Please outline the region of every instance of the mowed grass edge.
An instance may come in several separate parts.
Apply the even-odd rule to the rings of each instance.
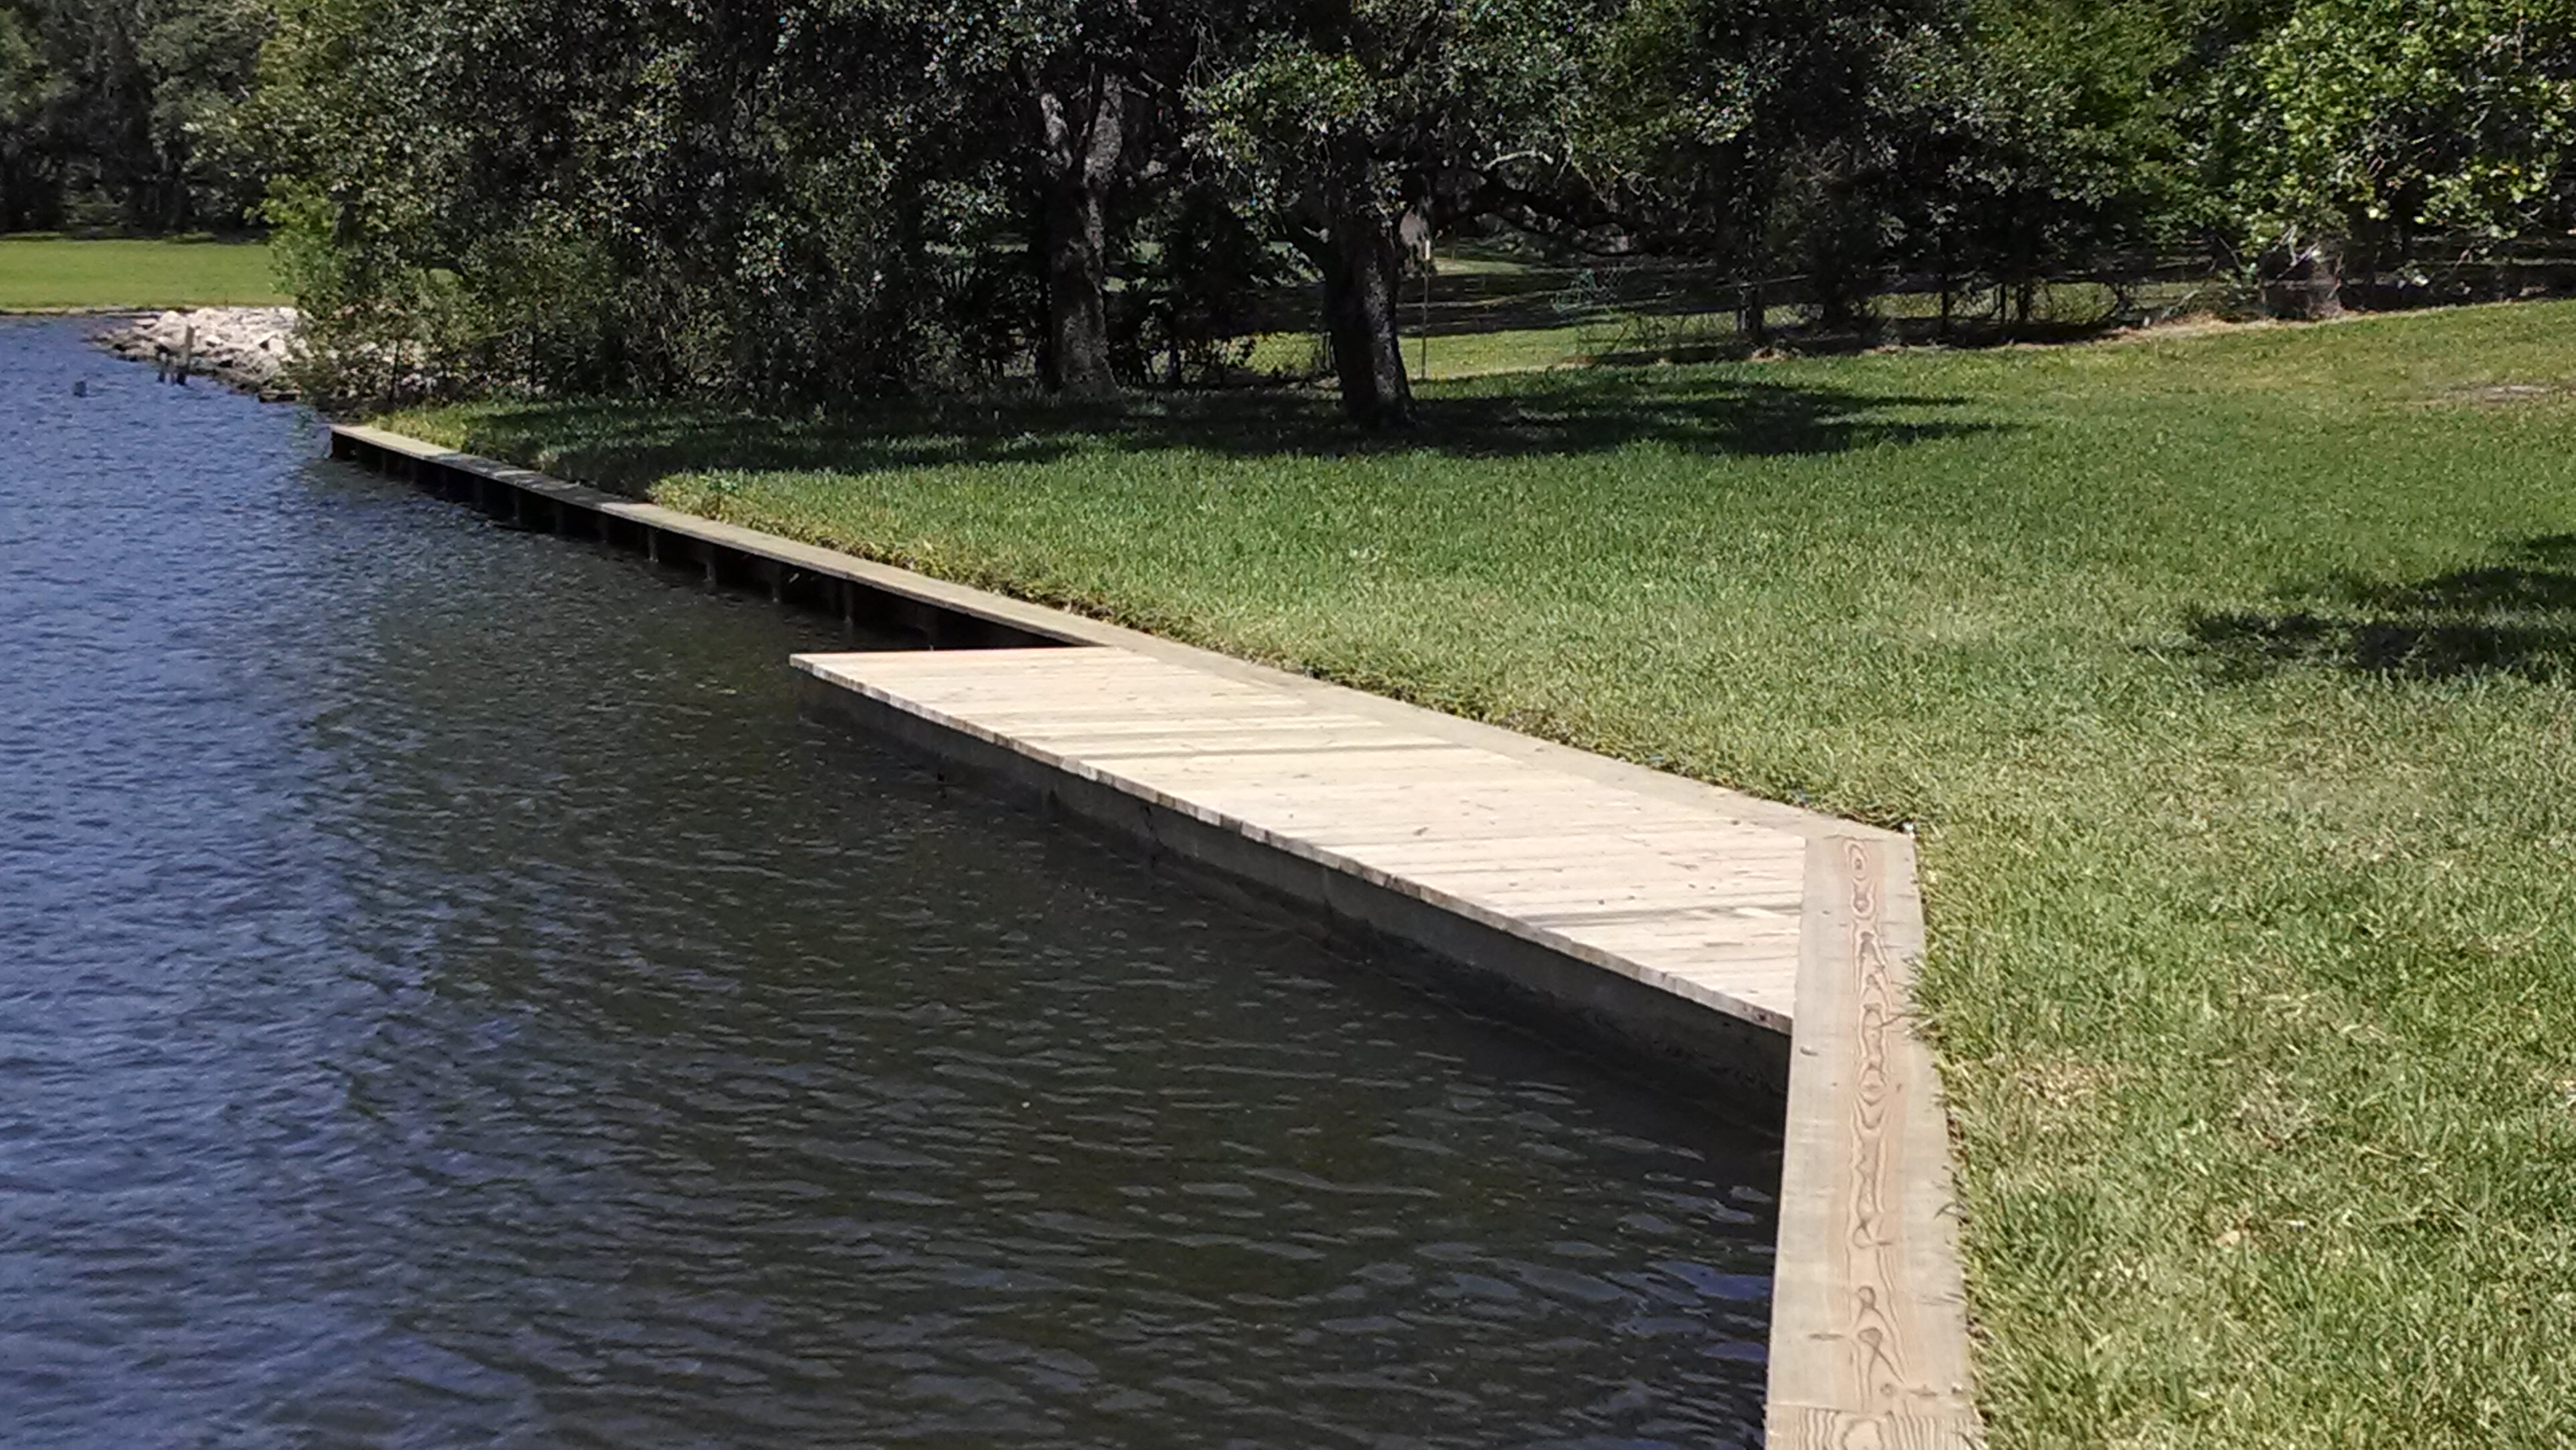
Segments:
[[[1312,396],[1141,401],[1113,418],[1016,405],[890,408],[879,418],[795,424],[622,405],[482,405],[396,415],[385,426],[576,476],[650,486],[662,502],[1138,625],[1714,781],[1921,832],[1931,945],[1922,992],[1953,1106],[1983,1398],[1999,1446],[2555,1445],[2576,1434],[2576,975],[2576,307],[2548,303],[2092,346],[1494,378],[1434,387],[1417,435],[1353,440]]]
[[[0,236],[0,312],[163,309],[208,306],[282,305],[292,300],[279,288],[267,245],[251,242],[115,239],[87,240],[40,236]]]

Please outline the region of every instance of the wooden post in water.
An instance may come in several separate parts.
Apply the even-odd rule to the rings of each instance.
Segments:
[[[175,382],[184,387],[192,369],[196,345],[196,327],[192,323],[186,327]]]

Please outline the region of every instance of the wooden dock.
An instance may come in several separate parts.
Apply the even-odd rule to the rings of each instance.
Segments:
[[[1946,1450],[1980,1444],[1937,1063],[1910,1026],[1908,995],[1924,937],[1911,840],[942,581],[626,499],[373,429],[334,428],[334,454],[392,469],[521,524],[601,539],[774,597],[909,632],[932,650],[800,655],[812,698],[965,771],[1022,790],[1221,879],[1413,947],[1513,1004],[1729,1078],[1782,1117],[1783,1165],[1769,1369],[1768,1441],[1772,1446]]]
[[[1910,842],[1815,816],[1808,834],[1746,820],[1720,791],[1698,800],[1640,792],[1271,684],[1114,647],[799,655],[793,662],[872,729],[900,735],[1195,862],[1373,930],[1428,946],[1511,994],[1644,1047],[1689,1058],[1755,1091],[1787,1089],[1781,1249],[1775,1280],[1770,1441],[1774,1446],[1956,1446],[1976,1442],[1963,1311],[1949,1212],[1946,1133],[1931,1054],[1904,1029],[1906,969],[1920,947]]]
[[[1117,648],[805,655],[793,664],[825,682],[1067,773],[1481,922],[1775,1033],[1789,1030],[1796,986],[1805,842],[1793,835],[1626,791],[1381,720],[1315,706],[1280,692]]]

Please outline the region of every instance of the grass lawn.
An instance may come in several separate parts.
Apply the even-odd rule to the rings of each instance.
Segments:
[[[99,309],[153,309],[216,305],[275,305],[291,301],[279,288],[264,244],[177,240],[77,240],[46,236],[0,236],[0,312]]]
[[[1094,613],[1768,795],[1922,831],[1932,946],[1924,987],[1953,1097],[1984,1400],[1999,1445],[2470,1447],[2576,1442],[2576,440],[2576,306],[2549,303],[2076,347],[1496,377],[1434,386],[1416,435],[1354,440],[1311,393],[1136,403],[1121,419],[1013,406],[889,410],[875,421],[797,425],[619,407],[481,405],[384,419],[390,427],[575,475],[651,488],[664,502]]]
[[[1402,351],[1409,374],[1417,381],[1452,381],[1500,372],[1535,371],[1578,364],[1590,333],[1583,327],[1567,326],[1406,337]],[[1246,364],[1252,371],[1280,376],[1310,376],[1329,368],[1329,356],[1318,333],[1281,332],[1255,335]]]

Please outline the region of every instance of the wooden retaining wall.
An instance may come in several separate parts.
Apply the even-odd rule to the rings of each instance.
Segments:
[[[1909,993],[1924,934],[1911,840],[827,550],[620,497],[379,430],[342,426],[331,430],[332,455],[384,470],[523,525],[606,542],[930,649],[1113,650],[1144,663],[1111,690],[1065,683],[1098,671],[1044,671],[1054,702],[1003,683],[999,669],[873,670],[863,655],[799,657],[832,704],[935,753],[974,762],[1068,809],[1252,886],[1423,948],[1553,1010],[1588,1014],[1658,1051],[1696,1053],[1781,1116],[1783,1161],[1768,1380],[1767,1436],[1773,1447],[1938,1450],[1980,1444],[1937,1062],[1910,1026]],[[1773,859],[1786,839],[1798,889],[1786,968],[1774,938],[1728,923],[1767,912],[1770,887],[1710,889],[1691,851]],[[1538,814],[1590,813],[1596,850],[1630,850],[1608,877],[1567,851],[1551,881],[1545,825],[1511,824],[1529,791],[1546,795]],[[1363,830],[1317,804],[1361,799],[1386,775],[1388,749],[1439,764],[1400,805],[1375,804]],[[1176,741],[1166,728],[1150,751],[1101,728],[1104,707],[1189,715],[1204,738]],[[1455,839],[1441,852],[1390,852],[1389,809]],[[1338,780],[1329,756],[1364,737],[1375,754]],[[1246,721],[1296,734],[1298,744],[1239,740]],[[1689,952],[1713,933],[1744,945],[1714,958]],[[1145,680],[1155,703],[1117,706]],[[1172,774],[1175,750],[1200,773]]]

